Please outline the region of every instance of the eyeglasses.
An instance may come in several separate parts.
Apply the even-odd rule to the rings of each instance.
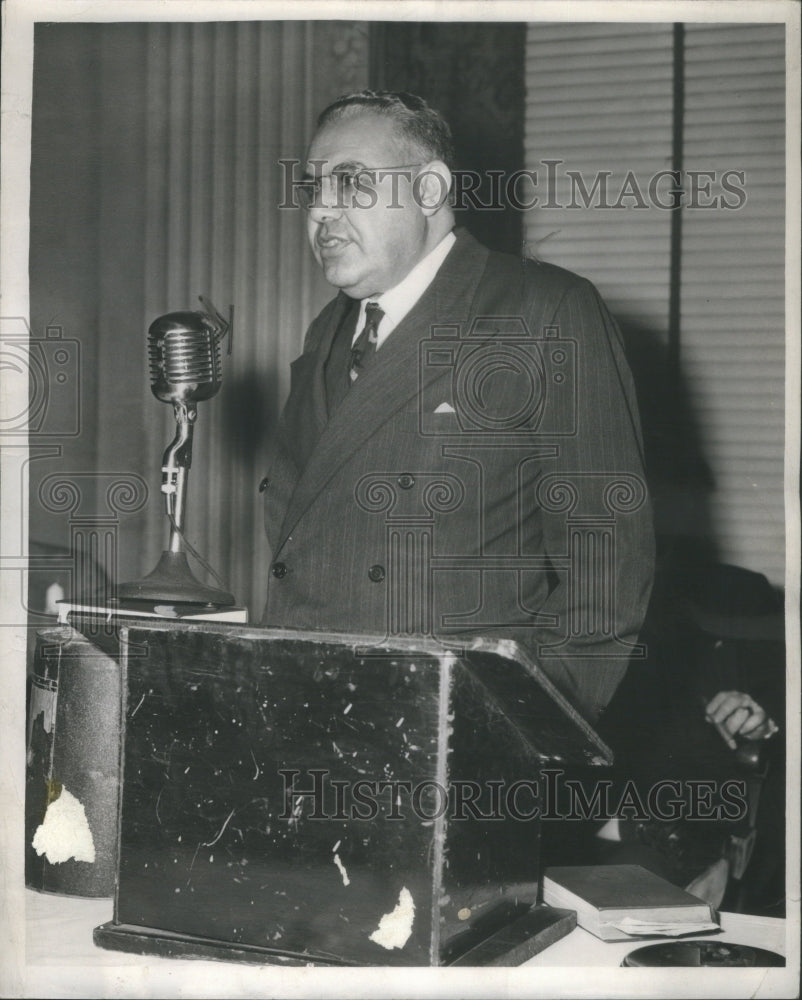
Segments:
[[[421,166],[421,162],[383,167],[365,167],[336,169],[329,174],[301,181],[295,184],[301,207],[308,211],[321,205],[321,199],[325,185],[334,194],[335,200],[333,207],[340,209],[355,207],[368,208],[375,204],[375,193],[377,186],[389,173]]]

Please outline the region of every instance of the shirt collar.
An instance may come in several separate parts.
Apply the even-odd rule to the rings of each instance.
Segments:
[[[380,347],[384,341],[415,305],[432,282],[456,240],[453,230],[447,234],[429,254],[416,264],[401,282],[384,293],[361,300],[354,341],[364,326],[366,306],[368,302],[375,302],[380,306],[384,314],[378,329],[376,349]]]

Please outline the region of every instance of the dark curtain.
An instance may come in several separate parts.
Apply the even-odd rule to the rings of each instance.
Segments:
[[[494,197],[490,170],[511,174],[524,167],[524,115],[525,111],[524,52],[526,26],[522,23],[407,23],[385,22],[371,24],[369,76],[371,88],[416,92],[442,113],[453,129],[458,169],[475,171],[481,178],[481,185],[463,196],[467,206],[457,217],[482,242],[494,249],[519,254],[522,242],[522,214],[509,208],[502,187],[501,198]]]

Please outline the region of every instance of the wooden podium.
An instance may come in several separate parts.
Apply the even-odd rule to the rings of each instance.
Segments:
[[[545,765],[610,763],[611,753],[521,648],[510,642],[479,639],[452,651],[428,640],[393,641],[392,649],[369,637],[197,624],[171,628],[149,623],[122,629],[123,719],[118,873],[113,921],[95,929],[95,942],[101,947],[171,956],[197,956],[263,963],[416,966],[519,964],[574,928],[574,913],[538,906],[540,769]]]

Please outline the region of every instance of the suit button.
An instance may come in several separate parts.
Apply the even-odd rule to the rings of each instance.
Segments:
[[[259,492],[262,493],[268,488],[269,484],[269,477],[264,477],[260,482],[258,488]]]
[[[381,583],[385,578],[385,569],[381,564],[376,564],[369,567],[368,574],[370,580],[375,583]]]
[[[414,486],[415,480],[413,476],[409,474],[403,474],[398,477],[397,482],[400,488],[407,490]]]
[[[274,577],[281,579],[287,574],[288,570],[287,566],[282,562],[277,562],[272,565],[271,571]]]

